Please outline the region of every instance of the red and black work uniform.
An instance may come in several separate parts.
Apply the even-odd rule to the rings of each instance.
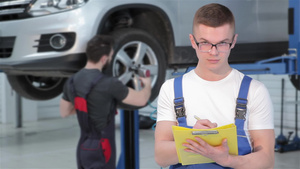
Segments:
[[[128,88],[124,85],[116,78],[103,75],[98,69],[83,69],[70,78],[65,86],[63,98],[73,103],[76,110],[81,133],[77,148],[77,163],[78,169],[112,169],[116,167],[115,129],[115,117],[117,101],[123,100],[128,95]]]

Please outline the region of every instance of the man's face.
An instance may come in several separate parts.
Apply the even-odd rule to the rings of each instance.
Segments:
[[[236,40],[237,35],[234,36],[233,29],[229,24],[226,24],[222,26],[214,28],[201,24],[194,28],[194,37],[190,34],[190,39],[193,47],[196,51],[199,62],[198,64],[200,64],[201,68],[207,69],[212,71],[217,70],[215,71],[221,70],[228,67],[229,66],[228,62],[228,58],[230,53],[230,49],[234,47]],[[196,40],[201,46],[201,43],[208,43],[216,45],[216,44],[229,43],[233,43],[229,47],[228,51],[224,52],[223,50],[222,52],[218,51],[216,46],[214,46],[208,51],[204,52],[200,50],[195,41]]]

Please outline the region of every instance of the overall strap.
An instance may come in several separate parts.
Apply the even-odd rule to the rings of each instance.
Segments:
[[[251,153],[251,146],[249,141],[246,135],[246,133],[244,129],[246,119],[247,107],[247,99],[249,88],[252,78],[249,77],[245,75],[242,81],[240,88],[239,94],[237,99],[236,110],[235,120],[235,124],[237,128],[238,143],[239,155],[243,155]]]
[[[241,119],[245,120],[246,118],[247,103],[247,99],[249,88],[252,78],[249,78],[251,77],[245,75],[242,81],[239,92],[236,105],[236,115],[235,119]]]
[[[74,97],[77,95],[77,94],[74,87],[74,76],[73,76],[70,78],[69,85],[71,89],[71,91]]]
[[[103,76],[103,75],[101,72],[92,82],[86,93],[84,93],[83,97],[78,96],[74,85],[74,75],[71,79],[71,89],[74,95],[74,106],[77,111],[77,114],[79,122],[83,128],[81,128],[87,132],[91,132],[91,129],[89,121],[88,112],[87,101],[87,97],[88,95],[97,83]]]
[[[174,108],[177,120],[179,124],[177,125],[184,127],[189,127],[187,126],[186,117],[184,104],[184,100],[182,90],[182,80],[183,76],[181,76],[174,79]]]
[[[103,76],[103,75],[101,72],[100,75],[96,78],[94,79],[89,89],[85,95],[85,98],[87,98],[87,96],[91,91],[97,83]]]
[[[87,92],[83,94],[85,95],[82,97],[86,99],[88,95],[93,88],[100,79],[101,79],[103,75],[101,72],[98,77],[93,80]],[[72,93],[76,96],[78,96],[75,89],[74,82],[74,75],[72,78],[71,76],[70,85]]]

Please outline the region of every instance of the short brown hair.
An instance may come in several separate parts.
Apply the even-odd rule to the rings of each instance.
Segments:
[[[90,61],[96,63],[100,60],[102,56],[107,55],[108,57],[113,47],[113,44],[114,42],[112,37],[107,35],[96,35],[88,42],[86,50],[86,53],[88,61]]]
[[[223,5],[215,3],[211,3],[201,7],[202,8],[199,8],[195,14],[193,22],[193,30],[194,32],[194,27],[201,24],[212,27],[217,27],[222,26],[226,24],[230,24],[235,30],[235,20],[233,15],[229,8]]]

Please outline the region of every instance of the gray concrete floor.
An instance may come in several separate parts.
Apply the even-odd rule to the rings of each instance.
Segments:
[[[8,125],[0,124],[0,169],[75,169],[76,167],[75,154],[76,146],[79,135],[79,130],[76,118],[75,116],[64,119],[59,118],[55,119],[42,120],[35,122],[30,122],[24,123],[22,128],[17,128],[12,124]],[[150,129],[148,130],[140,130],[140,169],[161,169],[154,161],[154,131]],[[295,152],[275,153],[275,169],[300,169],[300,151],[293,151]],[[120,154],[120,131],[118,127],[116,130],[117,144],[117,154]]]

